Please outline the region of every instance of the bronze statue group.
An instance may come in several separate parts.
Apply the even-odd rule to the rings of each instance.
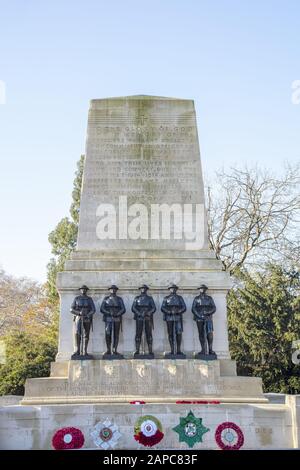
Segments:
[[[154,328],[153,316],[156,311],[156,306],[152,296],[148,294],[149,288],[146,284],[139,287],[140,294],[135,297],[131,308],[136,324],[135,347],[134,358],[154,358],[152,332]],[[170,348],[170,352],[165,354],[166,359],[186,358],[181,349],[183,327],[182,316],[186,311],[186,305],[182,296],[178,295],[178,287],[173,283],[168,289],[170,293],[163,300],[161,307],[163,319],[166,323]],[[105,296],[101,304],[100,311],[103,315],[103,320],[105,324],[105,337],[107,350],[102,359],[122,359],[123,355],[117,351],[122,323],[122,317],[126,311],[123,299],[117,295],[118,288],[115,284],[109,287],[109,295]],[[207,286],[203,284],[199,287],[200,293],[193,300],[192,309],[193,319],[197,326],[201,350],[195,357],[199,359],[217,359],[216,355],[212,348],[213,342],[213,325],[212,316],[216,310],[215,303],[211,296],[207,295]],[[74,299],[70,311],[74,315],[76,352],[72,355],[72,359],[93,359],[87,351],[90,333],[96,308],[92,298],[87,295],[89,288],[84,284],[80,289],[81,294]],[[144,331],[148,349],[148,354],[141,354],[140,351],[143,333]]]

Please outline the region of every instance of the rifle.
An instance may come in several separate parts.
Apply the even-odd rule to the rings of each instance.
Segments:
[[[112,313],[110,313],[112,317],[117,317],[120,315],[115,314],[118,312],[119,308],[119,306],[110,306],[111,312]]]
[[[195,316],[198,320],[205,321],[207,316],[206,312],[205,314],[206,306],[199,306],[197,310],[196,308],[194,312],[193,312]]]
[[[117,315],[117,313],[120,308],[119,306],[110,306],[111,312],[110,314],[112,318],[116,318],[120,317],[120,327],[122,333],[123,330],[122,319],[122,315]]]
[[[84,353],[84,339],[83,341],[84,335],[84,317],[87,316],[88,316],[88,307],[83,307],[81,310],[80,314],[81,328],[81,340],[80,349],[80,353],[83,357]]]
[[[83,319],[84,313],[83,315],[83,311],[82,309],[80,316],[81,314],[81,336],[80,351],[80,355],[83,356],[84,354],[84,347],[83,343],[84,331]]]
[[[175,327],[175,322],[179,320],[176,320],[175,317],[176,315],[180,315],[180,318],[181,330],[183,333],[183,324],[182,313],[174,311],[176,310],[174,309],[172,309],[173,320],[174,324],[174,329]],[[175,328],[174,330],[174,338],[175,336]]]
[[[175,317],[176,313],[174,308],[172,308],[172,311],[171,311],[173,319],[173,343],[174,351],[175,355],[177,353],[177,349],[176,334],[176,322]]]

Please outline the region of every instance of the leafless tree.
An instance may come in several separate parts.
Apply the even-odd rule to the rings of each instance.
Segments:
[[[43,287],[35,281],[27,278],[17,278],[8,274],[2,269],[0,269],[0,336],[8,332],[12,329],[23,329],[25,325],[29,326],[30,324],[45,326],[50,323],[52,312],[47,303],[47,299]]]
[[[280,175],[276,176],[270,171],[260,169],[256,166],[252,168],[233,168],[229,171],[223,170],[216,172],[216,178],[206,189],[210,243],[216,254],[217,258],[222,260],[225,269],[231,272],[244,265],[253,265],[257,267],[267,261],[285,261],[291,265],[300,265],[300,242],[299,231],[300,209],[300,165],[292,166],[286,165],[282,170]]]

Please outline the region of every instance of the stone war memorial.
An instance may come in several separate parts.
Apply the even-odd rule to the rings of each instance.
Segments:
[[[2,449],[150,449],[277,449],[298,448],[300,437],[300,396],[263,395],[261,378],[237,376],[235,361],[230,358],[227,327],[226,296],[233,282],[209,246],[200,155],[194,102],[190,100],[150,96],[130,96],[92,100],[90,104],[77,245],[57,279],[57,287],[61,300],[58,353],[49,378],[28,378],[25,385],[25,394],[20,404],[9,404],[1,407],[0,443]]]

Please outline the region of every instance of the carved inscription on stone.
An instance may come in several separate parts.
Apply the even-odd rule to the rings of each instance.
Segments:
[[[78,249],[115,248],[120,246],[120,240],[97,240],[96,228],[98,220],[96,214],[99,204],[113,204],[118,211],[119,196],[126,196],[129,205],[144,204],[150,213],[150,204],[202,204],[204,198],[195,112],[192,101],[171,99],[129,97],[122,99],[93,100],[89,113],[87,145],[81,204],[81,215],[79,227]],[[122,248],[131,248],[140,249],[143,245],[146,249],[159,248],[159,241],[145,241],[138,244],[133,240],[122,240]],[[184,241],[175,240],[176,248],[184,248]],[[169,240],[170,248],[174,249],[174,240]],[[163,248],[168,248],[165,241]]]

